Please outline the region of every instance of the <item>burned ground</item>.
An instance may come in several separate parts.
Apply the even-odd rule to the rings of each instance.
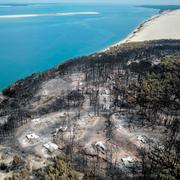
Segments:
[[[115,47],[105,52],[94,54],[87,57],[81,57],[63,64],[58,67],[45,72],[41,74],[35,74],[23,80],[17,82],[4,90],[0,96],[0,139],[2,145],[14,148],[19,154],[24,153],[28,156],[24,158],[37,168],[42,168],[42,163],[52,156],[62,154],[73,164],[74,168],[87,176],[100,177],[100,176],[112,179],[125,178],[148,179],[155,179],[168,175],[177,178],[176,171],[179,167],[179,141],[180,95],[180,41],[165,40],[161,41],[156,41],[140,43],[130,43]],[[43,145],[48,142],[52,142],[58,146],[59,150],[51,153],[46,150]],[[37,139],[28,139],[27,135],[37,134]]]

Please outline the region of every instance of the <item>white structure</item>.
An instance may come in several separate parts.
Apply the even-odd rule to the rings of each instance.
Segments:
[[[132,164],[134,160],[129,156],[127,157],[125,157],[121,159],[125,166],[130,166],[131,162]]]
[[[57,127],[55,131],[53,134],[53,136],[56,136],[58,134],[59,130]]]
[[[137,139],[143,143],[146,143],[145,138],[142,136],[138,136]]]
[[[43,145],[46,149],[52,153],[53,152],[57,150],[58,148],[59,147],[55,144],[51,142],[49,142]]]
[[[63,132],[67,130],[67,126],[60,126],[59,129],[60,131],[64,131]]]
[[[32,122],[38,123],[40,120],[40,118],[35,118],[37,119],[32,119]]]
[[[103,142],[100,141],[95,144],[96,148],[98,148],[100,150],[105,151],[106,149],[105,144],[104,146]]]
[[[163,145],[161,145],[157,148],[162,151],[165,150],[165,146]]]
[[[27,139],[31,140],[36,139],[38,139],[40,137],[34,133],[26,135]]]
[[[54,131],[53,136],[56,136],[60,130],[61,131],[63,132],[67,130],[67,126],[61,126],[58,128],[56,128],[55,133]]]
[[[8,116],[2,116],[4,117],[0,117],[0,125],[3,125],[8,122]]]

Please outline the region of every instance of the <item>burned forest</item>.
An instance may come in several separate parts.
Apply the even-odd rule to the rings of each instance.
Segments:
[[[180,179],[180,136],[179,132],[180,116],[180,40],[161,40],[138,43],[129,43],[113,47],[106,51],[70,60],[67,62],[45,72],[33,75],[17,82],[2,91],[0,96],[0,173],[10,179],[105,179],[109,180],[130,179]]]

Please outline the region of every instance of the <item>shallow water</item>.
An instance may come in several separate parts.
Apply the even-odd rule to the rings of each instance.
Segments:
[[[96,51],[102,50],[108,46],[115,43],[124,38],[143,21],[155,14],[157,14],[158,10],[150,9],[139,7],[116,5],[106,5],[58,4],[42,4],[44,5],[36,4],[38,5],[16,6],[7,5],[5,6],[0,5],[0,85],[0,89],[4,88],[17,80],[35,72],[39,72],[57,65],[68,59],[83,55],[87,55]]]

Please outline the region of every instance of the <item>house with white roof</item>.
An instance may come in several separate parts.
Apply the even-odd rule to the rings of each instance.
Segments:
[[[49,142],[43,145],[43,147],[45,147],[48,151],[52,153],[53,152],[57,150],[58,148],[59,147],[55,144],[51,142]]]

